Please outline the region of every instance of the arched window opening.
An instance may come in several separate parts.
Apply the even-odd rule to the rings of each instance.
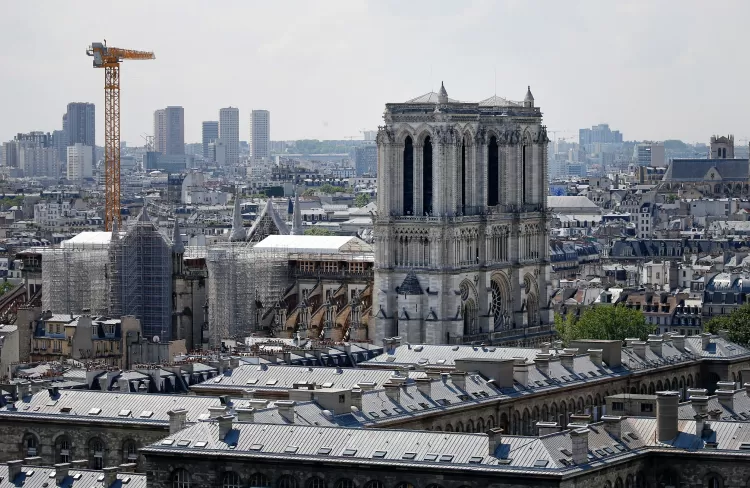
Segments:
[[[324,480],[318,477],[310,477],[306,483],[306,488],[326,488],[326,484]]]
[[[297,488],[297,484],[296,479],[289,475],[283,475],[278,479],[277,484],[277,488]]]
[[[527,145],[523,145],[522,148],[522,203],[525,204],[527,200]]]
[[[473,299],[470,298],[465,302],[464,307],[464,335],[473,335],[478,333],[478,322],[477,318],[478,312],[477,308]]]
[[[249,487],[266,487],[270,486],[269,480],[264,474],[260,473],[254,473],[249,479]]]
[[[499,173],[499,156],[496,136],[491,136],[488,148],[488,161],[487,180],[488,184],[487,203],[488,206],[496,206],[499,202],[499,193],[498,189]]]
[[[122,451],[123,453],[123,463],[131,463],[136,462],[138,457],[136,443],[132,440],[128,440],[124,442]]]
[[[34,434],[30,433],[26,434],[23,442],[25,457],[33,457],[37,455],[38,444],[38,440]]]
[[[173,472],[172,479],[172,488],[191,488],[191,478],[190,474],[187,470],[183,469],[178,469]]]
[[[397,484],[395,488],[415,488],[415,486],[409,482],[401,482]]]
[[[236,472],[230,471],[224,473],[222,477],[222,488],[241,488],[242,485],[240,477]]]
[[[463,214],[467,215],[466,200],[467,174],[466,169],[466,138],[464,138],[463,143],[461,149],[461,209]]]
[[[103,469],[104,465],[104,446],[101,440],[97,438],[93,438],[89,443],[89,447],[90,467],[93,469]]]
[[[335,485],[335,488],[356,488],[356,486],[354,482],[350,479],[343,478],[338,480]]]
[[[368,481],[365,485],[364,488],[384,488],[384,487],[383,483],[377,480],[370,480],[372,481]]]
[[[414,175],[413,146],[412,140],[410,136],[407,136],[404,146],[403,163],[403,211],[404,215],[413,215],[414,203],[413,195]]]
[[[425,213],[432,213],[433,199],[433,153],[432,148],[431,139],[428,135],[425,139],[423,146],[423,208]]]
[[[57,445],[57,458],[59,463],[69,463],[72,458],[71,442],[67,437],[63,437],[58,440]]]

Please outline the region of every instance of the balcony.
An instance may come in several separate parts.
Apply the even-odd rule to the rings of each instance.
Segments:
[[[294,268],[290,270],[290,277],[294,279],[316,279],[339,280],[360,280],[365,281],[372,280],[374,276],[374,272],[372,269],[356,272],[346,270],[332,271],[313,270],[309,271]]]

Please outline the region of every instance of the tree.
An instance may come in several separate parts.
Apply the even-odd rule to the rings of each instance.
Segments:
[[[361,207],[360,208],[365,206],[370,202],[370,198],[368,194],[364,193],[359,193],[355,198],[354,203],[357,207]]]
[[[313,197],[315,194],[315,190],[311,188],[307,189],[302,193],[303,198],[304,197]]]
[[[17,286],[7,281],[3,281],[0,285],[0,296],[4,295],[6,293],[11,290],[15,288]]]
[[[323,227],[322,227],[315,226],[311,228],[304,231],[304,235],[329,236],[333,235],[333,233],[329,230]]]
[[[704,327],[708,332],[717,333],[721,330],[728,330],[728,336],[730,341],[743,345],[750,345],[750,303],[746,303],[729,314],[714,317],[705,323]]]
[[[666,198],[667,203],[671,204],[676,202],[677,200],[677,196],[674,194],[668,194]]]
[[[346,190],[345,188],[337,186],[334,186],[330,184],[324,184],[326,185],[322,185],[319,189],[322,193],[328,194],[330,195],[339,192],[345,192]]]
[[[572,340],[583,339],[616,340],[623,340],[630,337],[637,337],[643,340],[655,330],[655,325],[647,324],[642,311],[626,307],[622,303],[614,306],[601,305],[588,308],[578,317],[573,314],[569,314],[565,317],[556,314],[555,325],[558,333],[566,344]]]

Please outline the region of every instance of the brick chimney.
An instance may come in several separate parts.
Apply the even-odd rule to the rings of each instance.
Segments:
[[[68,477],[69,473],[70,464],[67,463],[54,464],[55,472],[55,476],[56,486],[64,486],[64,480]]]
[[[235,409],[237,416],[237,420],[243,422],[254,422],[254,416],[255,408],[251,407],[238,407]]]
[[[415,379],[418,391],[422,394],[427,397],[431,397],[431,389],[432,379],[428,377],[420,377]]]
[[[295,423],[295,410],[296,402],[291,400],[277,400],[275,404],[281,417],[285,419],[286,421],[291,423]]]
[[[113,485],[117,481],[118,467],[106,467],[102,470],[104,475],[103,486],[107,488]]]
[[[174,410],[167,411],[169,418],[169,431],[170,435],[175,433],[185,428],[186,424],[187,415],[188,411],[185,409],[178,409]]]
[[[589,428],[582,428],[570,431],[570,435],[572,443],[572,460],[574,464],[580,465],[588,463]]]
[[[657,420],[657,441],[664,442],[674,439],[678,433],[678,418],[679,392],[665,391],[663,392],[657,392],[657,410],[656,414]]]
[[[614,438],[621,441],[621,429],[623,417],[619,416],[610,416],[606,415],[601,418],[602,422],[603,420],[605,430]]]
[[[229,415],[225,415],[217,418],[217,421],[219,429],[219,440],[224,440],[227,434],[232,430],[233,420],[233,416]]]
[[[497,449],[502,443],[502,436],[503,430],[500,428],[493,428],[488,431],[488,435],[489,445],[488,447],[489,455],[494,457]]]

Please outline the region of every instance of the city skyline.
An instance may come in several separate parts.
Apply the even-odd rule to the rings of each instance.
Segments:
[[[750,104],[741,87],[741,66],[734,62],[740,55],[730,35],[739,29],[750,5],[731,1],[721,22],[703,23],[698,2],[681,2],[676,10],[672,2],[607,5],[587,1],[559,4],[479,1],[467,4],[413,2],[406,6],[391,2],[349,1],[324,7],[309,4],[249,6],[240,2],[223,2],[222,23],[213,23],[193,14],[204,6],[200,2],[147,4],[143,2],[104,6],[83,2],[68,6],[50,2],[19,5],[7,13],[7,27],[0,34],[6,46],[23,39],[45,49],[9,50],[0,58],[15,69],[5,74],[2,99],[5,112],[14,115],[0,120],[0,139],[6,140],[21,131],[60,129],[59,115],[70,101],[85,101],[100,105],[96,144],[103,143],[103,74],[93,69],[83,51],[91,42],[106,39],[111,45],[155,51],[154,63],[125,63],[122,72],[122,140],[141,145],[141,134],[151,130],[154,110],[171,105],[185,106],[185,141],[201,142],[201,121],[215,119],[218,108],[232,106],[240,108],[240,134],[248,134],[251,107],[262,106],[274,113],[274,139],[346,139],[379,126],[383,103],[410,99],[439,87],[442,79],[449,90],[475,101],[496,94],[514,100],[522,99],[528,83],[550,116],[545,118],[550,129],[575,133],[579,128],[605,122],[621,129],[629,140],[678,138],[690,142],[705,141],[710,133],[734,133],[742,141],[742,115]],[[94,10],[100,18],[117,18],[104,31],[88,20]],[[729,66],[740,76],[717,78],[712,67]],[[183,27],[167,36],[159,26],[167,19]],[[51,70],[59,74],[54,90],[50,90],[45,75]],[[250,30],[244,28],[247,18],[264,18]],[[694,42],[690,32],[702,31],[701,42]],[[418,56],[420,48],[439,55]],[[356,82],[341,82],[355,72]],[[23,93],[42,94],[35,97],[17,96]],[[136,37],[131,26],[140,25]],[[383,25],[390,33],[382,36]]]

